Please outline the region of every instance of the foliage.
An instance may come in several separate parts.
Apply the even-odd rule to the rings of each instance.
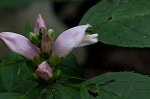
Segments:
[[[103,0],[94,6],[85,14],[80,23],[80,24],[84,24],[88,23],[91,24],[94,33],[99,33],[99,40],[104,43],[107,44],[115,45],[125,47],[150,47],[150,30],[149,26],[150,20],[149,22],[150,14],[150,2],[147,0]]]

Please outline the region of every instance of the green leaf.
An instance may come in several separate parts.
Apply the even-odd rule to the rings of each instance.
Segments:
[[[85,24],[89,23],[92,27],[93,31],[93,33],[99,33],[99,41],[104,42],[102,43],[108,44],[126,47],[150,47],[150,19],[150,4],[149,0],[102,0],[96,5],[89,9],[82,19],[80,23],[81,24]]]
[[[2,68],[0,68],[0,85],[1,83],[0,91],[1,93],[0,94],[4,92],[10,92],[14,93],[19,94],[19,97],[19,99],[20,99],[23,98],[24,99],[28,97],[32,92],[33,91],[34,91],[38,84],[37,82],[32,81],[32,75],[28,68],[27,67],[25,63],[26,62],[21,62],[23,63],[14,64],[7,66],[6,66]],[[8,54],[3,61],[9,61],[9,60],[13,61],[23,59],[18,55],[14,54],[13,52],[9,52]],[[18,97],[18,96],[13,96],[13,95],[9,94],[11,95],[8,95],[9,99],[18,99],[17,97]],[[8,99],[6,98],[1,98],[3,99]],[[13,98],[14,97],[15,97],[17,98]],[[2,95],[3,97],[3,94]],[[0,96],[1,97],[1,94]]]
[[[48,86],[40,85],[33,91],[32,92],[27,98],[28,99],[35,99],[33,98],[40,99],[80,99],[80,94],[78,89],[70,87],[71,86],[67,86],[60,84],[56,83],[54,84],[52,86],[52,84]]]
[[[83,72],[81,66],[79,66],[79,64],[77,62],[76,57],[72,54],[70,54],[64,58],[60,64],[59,67],[62,71],[64,73],[70,76],[75,77],[79,77],[83,78]]]
[[[0,93],[0,99],[20,99],[19,96],[19,94],[6,92],[7,93]]]
[[[38,87],[38,83],[30,80],[27,80],[23,82],[18,84],[18,85],[8,91],[11,92],[18,93],[22,95],[22,97],[23,97],[27,96],[31,91],[31,94],[33,90],[36,89],[37,85]]]
[[[19,59],[21,60],[8,61],[4,61],[0,63],[0,68],[4,67],[5,66],[16,64],[22,63],[26,61],[25,59]]]
[[[7,91],[5,85],[2,81],[3,80],[1,74],[0,76],[0,92],[4,92]],[[1,71],[0,70],[0,72],[1,72]]]
[[[82,99],[78,96],[80,96],[79,90],[76,89],[71,87],[66,86],[59,84],[55,84],[53,91],[52,91],[53,99]],[[52,99],[52,97],[50,98],[51,99]]]
[[[150,95],[150,77],[135,73],[131,72],[117,72],[115,73],[109,72],[90,79],[82,83],[83,84],[87,86],[87,90],[92,92],[90,94],[90,99],[149,99]]]
[[[80,95],[81,99],[89,99],[89,95],[88,90],[85,86],[81,86],[80,91]]]
[[[1,77],[0,82],[1,82],[3,86],[1,88],[0,86],[0,90],[4,89],[5,87],[5,90],[8,90],[6,91],[10,90],[15,87],[19,84],[23,82],[24,81],[25,81],[31,77],[31,74],[27,67],[25,63],[24,62],[22,63],[15,64],[8,66],[6,66],[2,68],[0,68],[0,79]],[[13,52],[9,52],[8,55],[6,55],[5,59],[2,61],[12,61],[23,59],[18,55],[14,54]]]
[[[33,29],[31,25],[30,26],[30,21],[28,21],[25,26],[23,30],[20,34],[28,38],[28,36],[29,32],[33,32]]]

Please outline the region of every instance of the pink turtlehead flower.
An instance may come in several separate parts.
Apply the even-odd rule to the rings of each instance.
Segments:
[[[52,52],[52,54],[57,55],[60,57],[64,57],[70,53],[73,49],[74,48],[88,45],[93,44],[97,42],[98,42],[98,37],[97,39],[98,34],[91,34],[86,33],[87,28],[92,27],[88,24],[86,25],[82,25],[71,28],[65,31],[61,34],[59,36],[53,44],[53,40],[50,36],[49,38],[47,31],[44,32],[42,36],[41,46],[42,52],[48,53],[48,54]],[[25,57],[32,60],[34,56],[38,55],[40,52],[39,48],[38,48],[31,43],[28,39],[21,35],[16,33],[8,32],[4,32],[0,33],[0,39],[4,41],[6,44],[12,51]],[[45,23],[41,15],[39,14],[37,18],[37,19],[34,30],[35,34],[39,35],[38,34],[41,27],[45,28],[47,30]]]
[[[51,78],[52,74],[52,70],[46,61],[43,61],[38,67],[36,71],[35,70],[36,75],[40,77],[45,80],[47,80]]]
[[[82,25],[74,27],[65,31],[61,34],[59,36],[54,43],[53,50],[52,48],[52,53],[57,55],[61,57],[63,57],[69,54],[73,49],[74,48],[88,45],[93,44],[97,42],[98,42],[98,37],[97,39],[98,34],[93,34],[91,35],[86,33],[86,29],[90,27],[92,27],[88,24],[86,25]]]
[[[26,38],[23,36],[16,33],[8,32],[3,32],[1,33],[0,34],[0,39],[4,41],[9,48],[10,49],[14,52],[23,56],[27,58],[27,59],[31,59],[32,60],[34,56],[38,55],[40,52],[40,50],[35,46]]]
[[[42,28],[42,27],[47,30],[45,22],[42,17],[40,13],[37,18],[34,30],[34,33],[38,35],[39,33],[40,28]]]

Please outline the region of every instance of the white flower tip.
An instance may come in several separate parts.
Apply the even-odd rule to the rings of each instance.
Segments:
[[[89,27],[93,27],[89,24],[85,24],[87,25],[80,25],[82,26],[86,29],[85,30],[89,28]]]
[[[42,14],[38,14],[38,18],[41,19],[43,19],[41,15]]]
[[[39,65],[37,70],[35,71],[36,75],[40,77],[45,80],[49,80],[51,78],[52,74],[52,70],[46,61],[43,62]]]
[[[89,35],[89,38],[91,42],[96,43],[98,42],[98,34],[97,33],[95,34]]]
[[[77,47],[80,47],[93,44],[98,42],[98,34],[97,33],[95,34],[90,34],[92,35],[86,34],[85,35],[82,41]]]
[[[89,27],[93,27],[89,24],[85,24]]]

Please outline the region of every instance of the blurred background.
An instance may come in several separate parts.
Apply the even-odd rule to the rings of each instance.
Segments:
[[[16,33],[20,33],[24,28],[27,22],[30,22],[33,28],[38,14],[40,13],[43,17],[46,23],[48,28],[50,28],[54,29],[57,34],[58,35],[67,29],[78,25],[83,16],[89,8],[93,6],[99,2],[101,0],[52,0],[54,1],[48,0],[1,0],[0,3],[0,32],[7,31],[15,32]],[[81,65],[84,70],[85,76],[86,78],[90,78],[99,74],[111,71],[115,72],[122,71],[132,71],[144,74],[150,74],[150,49],[124,48],[110,45],[106,45],[100,42],[96,43],[96,44],[80,48],[74,49],[73,53],[74,52],[80,65]],[[8,50],[4,43],[0,41],[0,60],[6,55]]]

